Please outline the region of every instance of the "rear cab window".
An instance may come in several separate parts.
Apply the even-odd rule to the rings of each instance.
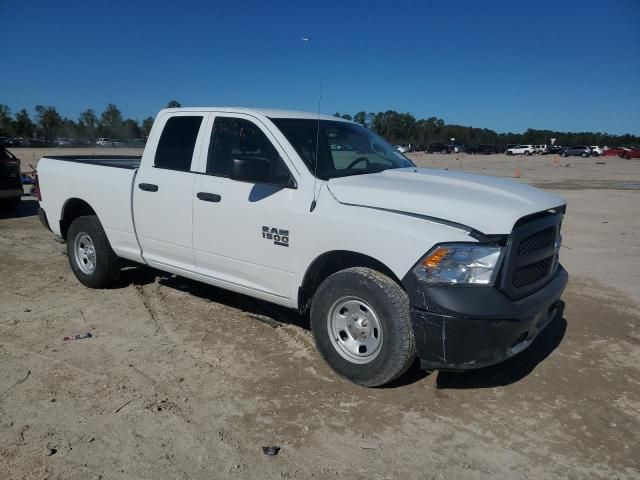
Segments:
[[[197,116],[175,116],[168,119],[161,134],[156,151],[154,161],[154,167],[158,168],[188,172],[190,170],[197,139],[200,128],[203,120],[203,116]]]

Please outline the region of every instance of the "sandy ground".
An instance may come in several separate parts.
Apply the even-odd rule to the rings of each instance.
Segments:
[[[640,163],[613,158],[560,160],[556,157],[508,158],[504,156],[420,155],[413,157],[418,164],[510,177],[519,169],[521,180],[549,189],[569,199],[561,259],[571,275],[564,310],[525,352],[498,366],[465,373],[425,373],[415,368],[390,388],[364,389],[337,378],[316,353],[305,318],[265,303],[144,268],[129,268],[116,288],[90,291],[79,284],[69,269],[64,249],[37,221],[35,200],[26,197],[16,216],[0,220],[0,479],[95,479],[324,478],[516,479],[533,478],[640,478],[640,221],[637,214],[640,196]],[[43,151],[14,150],[22,159],[36,161]],[[92,332],[90,339],[63,342],[64,335]],[[278,456],[264,456],[261,446],[281,446]]]

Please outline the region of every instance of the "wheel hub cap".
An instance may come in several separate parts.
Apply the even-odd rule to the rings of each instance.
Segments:
[[[95,247],[91,238],[87,233],[80,233],[76,238],[74,244],[74,251],[76,263],[80,270],[84,273],[90,275],[95,271],[96,265],[96,256]]]
[[[341,356],[352,363],[363,364],[371,362],[379,354],[382,343],[382,330],[380,321],[376,313],[370,305],[358,297],[343,297],[336,301],[329,310],[327,318],[328,332],[333,346]]]

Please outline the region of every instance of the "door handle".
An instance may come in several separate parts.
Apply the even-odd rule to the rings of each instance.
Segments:
[[[145,183],[141,183],[139,184],[138,185],[139,189],[150,192],[157,192],[158,190],[158,186],[154,184]]]
[[[204,192],[198,192],[197,194],[197,198],[203,201],[214,202],[220,202],[221,198],[221,196],[217,194],[210,193]]]

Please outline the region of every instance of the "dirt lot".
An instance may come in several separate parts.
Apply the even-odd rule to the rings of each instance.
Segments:
[[[519,158],[454,155],[415,155],[417,164],[510,177],[519,169],[521,180],[555,191],[569,200],[561,259],[571,275],[564,310],[526,351],[501,365],[465,373],[424,373],[417,369],[387,389],[359,388],[335,376],[316,354],[306,320],[288,311],[241,296],[140,267],[127,270],[116,288],[99,291],[82,288],[69,269],[64,248],[37,222],[35,201],[27,196],[16,216],[0,220],[0,478],[72,479],[77,478],[203,479],[216,478],[418,478],[422,479],[541,478],[640,478],[640,163],[613,158],[561,160],[554,156]],[[35,162],[43,151],[14,150],[26,162]],[[92,332],[90,339],[63,342],[64,335]],[[261,446],[280,445],[278,456],[264,456]]]

